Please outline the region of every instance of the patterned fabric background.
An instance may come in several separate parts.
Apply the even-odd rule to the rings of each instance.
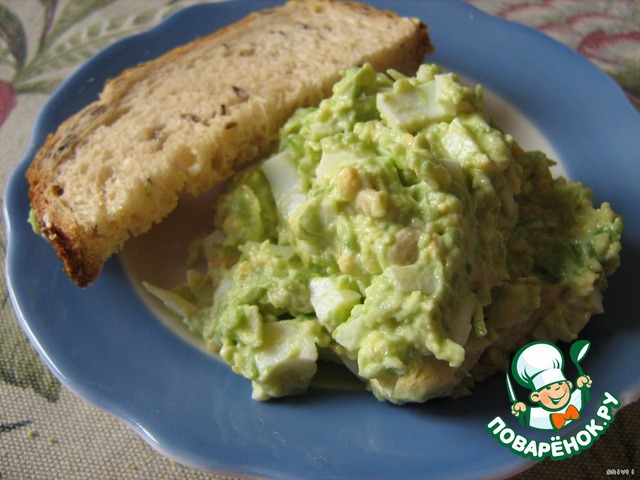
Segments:
[[[525,24],[536,28],[577,51],[588,58],[618,81],[625,89],[636,106],[640,107],[640,2],[636,0],[540,0],[536,1],[516,0],[470,0],[471,3],[482,10],[505,19]]]
[[[155,452],[124,424],[83,401],[63,387],[42,362],[19,327],[2,276],[0,314],[0,479],[59,479],[118,478],[122,479],[177,478],[185,479],[224,478],[183,467]],[[28,148],[30,132],[37,113],[57,85],[88,58],[115,40],[152,27],[174,10],[200,2],[194,0],[0,0],[0,178],[3,188],[8,176]],[[640,0],[469,0],[477,7],[494,15],[535,27],[584,55],[609,74],[625,89],[631,101],[640,108]],[[602,478],[605,472],[591,470],[593,465],[607,465],[640,469],[638,458],[638,437],[640,413],[636,408],[622,411],[617,422],[626,428],[607,432],[612,450],[602,451],[595,447],[574,460],[562,462],[562,467],[541,463],[520,478],[555,478],[559,474],[572,478]],[[2,227],[0,236],[3,263],[6,234]]]

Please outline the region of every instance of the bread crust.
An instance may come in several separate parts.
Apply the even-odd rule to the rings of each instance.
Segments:
[[[126,113],[120,103],[130,90],[146,80],[150,73],[160,71],[174,62],[179,62],[202,46],[235,35],[261,18],[270,16],[276,25],[285,9],[309,8],[315,10],[339,8],[345,16],[352,14],[360,17],[387,18],[394,22],[411,22],[413,30],[403,45],[391,45],[396,55],[392,61],[384,57],[375,68],[397,68],[411,73],[433,49],[426,25],[415,19],[401,19],[397,14],[357,3],[328,0],[296,0],[282,6],[254,13],[235,23],[185,45],[180,46],[155,59],[124,70],[118,77],[108,80],[99,99],[63,122],[55,133],[49,134],[44,144],[37,152],[26,174],[30,186],[29,193],[32,208],[42,233],[49,241],[62,261],[67,275],[78,285],[84,287],[92,283],[99,274],[107,258],[121,249],[126,240],[147,230],[175,208],[180,193],[185,189],[197,194],[213,187],[230,176],[257,155],[266,154],[285,118],[279,119],[278,125],[266,125],[248,134],[251,141],[243,143],[227,160],[225,152],[218,152],[210,161],[217,173],[209,173],[200,180],[184,177],[184,173],[178,172],[174,192],[168,192],[152,209],[141,200],[133,208],[132,218],[144,217],[147,213],[150,218],[139,224],[128,220],[122,225],[114,223],[102,225],[94,224],[83,219],[79,212],[84,206],[76,199],[68,197],[61,183],[65,166],[78,161],[76,151],[99,130],[107,128]],[[308,97],[286,106],[292,111],[280,112],[285,117],[298,107],[313,104],[330,93],[332,83],[317,86],[322,90],[321,95],[309,93]],[[375,53],[362,52],[362,59],[376,61]],[[335,69],[334,81],[343,67],[330,66]],[[220,128],[232,129],[237,126],[231,122]],[[220,149],[225,150],[227,144],[221,143]],[[148,182],[156,181],[150,174]],[[220,65],[220,71],[224,72],[225,65]],[[241,98],[241,89],[235,93]]]

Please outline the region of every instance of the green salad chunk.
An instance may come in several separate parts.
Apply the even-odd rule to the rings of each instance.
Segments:
[[[482,105],[482,89],[463,86],[456,75],[442,72],[437,65],[423,65],[412,79],[394,71],[379,73],[367,65],[346,71],[331,95],[316,107],[298,110],[281,130],[278,150],[269,158],[236,176],[216,201],[216,231],[194,244],[194,252],[206,260],[206,270],[189,270],[186,284],[170,291],[148,286],[228,363],[234,371],[252,381],[254,399],[263,400],[307,391],[321,361],[344,363],[378,398],[397,403],[425,401],[431,397],[466,394],[472,383],[508,366],[509,354],[526,339],[572,340],[601,305],[606,278],[618,266],[622,221],[606,203],[594,209],[590,189],[562,178],[552,178],[549,168],[554,163],[541,152],[525,152],[489,118]]]

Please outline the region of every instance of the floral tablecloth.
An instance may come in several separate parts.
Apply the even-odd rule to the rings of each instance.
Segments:
[[[0,285],[0,479],[194,479],[227,478],[181,466],[151,449],[135,432],[115,418],[80,399],[64,387],[44,365],[20,328],[10,302],[3,277]],[[8,176],[26,152],[35,117],[55,87],[89,57],[115,40],[151,27],[173,11],[200,2],[193,0],[0,0],[0,183],[4,186]],[[640,0],[470,0],[476,7],[495,15],[532,26],[575,49],[613,77],[625,90],[631,102],[640,108]],[[609,469],[635,469],[635,475],[640,475],[640,405],[636,402],[620,411],[614,424],[592,448],[576,457],[559,462],[544,461],[516,477],[521,479],[570,478],[605,478]],[[0,229],[0,240],[4,262],[5,230]]]

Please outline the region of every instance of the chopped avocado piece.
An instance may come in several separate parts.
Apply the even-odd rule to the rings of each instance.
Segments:
[[[29,218],[28,216],[28,221],[32,228],[34,233],[38,235],[42,236],[42,232],[34,209],[30,209]]]

